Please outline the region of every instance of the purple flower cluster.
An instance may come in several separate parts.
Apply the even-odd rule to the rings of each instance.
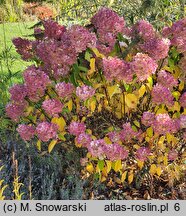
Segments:
[[[124,142],[130,142],[133,140],[131,139],[137,138],[138,138],[138,137],[140,134],[140,132],[137,132],[133,130],[130,123],[124,123],[123,126],[123,128],[120,132],[120,140]]]
[[[184,74],[184,79],[186,77],[185,73],[186,69],[186,52],[179,62],[179,66],[183,72]]]
[[[114,79],[120,80],[124,80],[124,82],[128,83],[132,81],[133,77],[133,72],[131,71],[130,64],[116,57],[110,57],[108,58],[104,58],[103,61],[103,68],[104,74],[107,80],[112,81]]]
[[[180,128],[183,129],[184,128],[185,130],[186,126],[186,115],[182,114],[180,117]]]
[[[143,161],[147,160],[147,158],[150,154],[151,153],[149,148],[145,147],[141,147],[137,150],[136,154],[136,158],[141,161]]]
[[[46,113],[52,116],[56,116],[57,117],[59,112],[60,114],[62,111],[63,106],[61,102],[59,100],[55,99],[48,99],[46,100],[42,103],[42,107],[45,111]]]
[[[105,54],[108,54],[113,48],[116,41],[116,37],[118,33],[120,33],[124,32],[125,23],[123,18],[118,16],[119,15],[110,9],[106,8],[102,8],[92,17],[91,22],[94,26],[96,29],[96,30],[98,37],[98,44],[97,48],[102,52]]]
[[[63,44],[61,41],[53,40],[46,40],[42,41],[37,45],[36,49],[36,53],[39,58],[44,64],[45,68],[48,68],[49,72],[57,79],[66,76],[69,72],[71,64],[72,66],[75,62],[77,57],[75,50],[71,45],[70,39],[68,37]]]
[[[84,147],[88,147],[88,146],[92,140],[90,135],[85,133],[80,133],[80,134],[76,136],[76,141],[77,143],[82,145]]]
[[[93,157],[98,157],[99,159],[103,159],[105,155],[105,150],[106,144],[104,140],[102,139],[97,139],[99,140],[94,140],[90,142],[88,146],[88,150],[91,154]]]
[[[131,67],[133,71],[136,75],[139,81],[143,81],[147,79],[151,74],[155,73],[156,70],[158,66],[155,61],[146,54],[141,53],[137,53],[134,57],[132,62],[131,63]]]
[[[155,30],[151,24],[147,21],[143,20],[138,21],[134,26],[133,24],[131,35],[134,39],[135,38],[137,37],[143,40],[144,41],[148,41],[150,39],[154,38],[156,34]]]
[[[21,84],[17,84],[13,86],[9,89],[9,93],[11,94],[10,99],[15,102],[19,102],[19,103],[23,102],[25,98],[27,95],[27,89],[25,85]]]
[[[94,33],[90,33],[87,29],[83,27],[78,25],[73,25],[68,31],[68,37],[69,37],[71,42],[71,46],[75,48],[76,53],[80,53],[85,50],[86,50],[87,47],[91,48],[96,47],[96,35]]]
[[[56,138],[57,136],[58,126],[55,124],[51,123],[44,121],[46,122],[42,122],[38,124],[36,128],[36,132],[38,137],[41,141],[46,142],[53,138]]]
[[[174,149],[173,149],[169,151],[168,154],[168,159],[172,161],[176,160],[178,157],[178,152]]]
[[[6,109],[6,113],[8,117],[12,119],[12,120],[16,122],[18,121],[20,117],[24,116],[24,111],[26,108],[28,104],[25,100],[25,98],[27,95],[27,89],[25,85],[19,84],[15,84],[17,85],[12,86],[9,90],[11,97],[10,95],[11,102],[7,104]]]
[[[58,23],[51,20],[47,20],[43,22],[44,30],[44,37],[51,39],[53,39],[60,40],[64,33],[65,31],[66,33],[66,27],[58,24]]]
[[[110,160],[113,161],[118,160],[122,160],[126,159],[128,155],[128,151],[123,147],[117,143],[108,144],[107,145],[103,139],[98,139],[100,140],[95,140],[91,141],[89,145],[88,146],[88,150],[94,158],[95,157],[99,157],[97,158],[102,159],[106,157]]]
[[[19,53],[23,59],[24,60],[28,60],[32,58],[33,57],[32,46],[32,41],[18,37],[19,38],[14,38],[12,41],[16,48],[17,53]]]
[[[116,143],[114,143],[112,144],[106,145],[105,153],[107,158],[112,161],[119,160],[119,159],[123,160],[127,158],[128,156],[128,151],[120,145]]]
[[[81,26],[77,25],[73,26],[66,30],[63,26],[58,26],[56,31],[58,31],[59,35],[55,36],[59,39],[57,40],[55,37],[54,30],[47,31],[48,39],[39,42],[36,48],[36,53],[40,60],[41,59],[44,63],[46,68],[53,71],[53,76],[57,79],[66,76],[69,72],[70,68],[76,61],[78,54],[85,50],[88,47],[95,47],[96,45],[96,37],[94,33],[90,33],[87,29]]]
[[[160,114],[156,115],[155,119],[152,124],[152,129],[153,127],[154,132],[160,135],[161,134],[172,133],[176,133],[180,128],[180,123],[179,119],[175,119],[169,118],[171,117],[167,114]]]
[[[20,117],[24,115],[24,111],[27,106],[27,103],[24,101],[20,103],[12,102],[8,103],[6,107],[6,113],[9,118],[11,118],[12,121],[18,122]]]
[[[106,135],[110,138],[109,139],[114,143],[118,143],[116,142],[120,141],[120,132],[114,131],[110,132]]]
[[[161,70],[158,74],[157,82],[163,86],[171,90],[174,89],[172,88],[178,85],[178,81],[169,73],[163,70]]]
[[[95,89],[90,86],[84,85],[80,87],[77,87],[76,90],[76,94],[80,99],[85,101],[86,100],[89,98],[91,98],[95,93]]]
[[[181,96],[179,100],[180,104],[183,108],[186,108],[186,92],[184,92]]]
[[[59,96],[63,98],[67,97],[67,98],[71,97],[72,94],[75,88],[74,87],[71,83],[68,83],[62,82],[57,84],[56,84],[55,88]]]
[[[140,46],[141,50],[146,53],[153,59],[157,61],[161,59],[163,59],[167,57],[168,55],[170,43],[170,40],[166,38],[159,38],[155,37],[155,38],[148,40]]]
[[[186,51],[186,36],[185,38],[186,32],[186,18],[184,18],[180,20],[176,22],[175,21],[171,27],[165,27],[163,30],[162,34],[165,36],[170,38],[171,40],[171,45],[177,47],[178,52],[183,53]]]
[[[152,125],[153,121],[154,123],[155,118],[155,114],[147,111],[148,112],[143,112],[143,114],[141,120],[142,124],[146,125],[144,126],[148,126]]]
[[[20,126],[19,124],[17,130],[23,140],[28,140],[28,141],[32,139],[34,137],[35,133],[35,128],[31,125],[20,124]]]
[[[181,114],[180,118],[176,118],[174,119],[170,118],[169,114],[161,114],[155,115],[154,113],[148,112],[144,112],[142,117],[141,120],[142,124],[143,124],[148,127],[151,126],[152,126],[153,130],[158,134],[174,133],[179,132],[177,131],[183,128],[186,128],[186,115]]]
[[[166,58],[168,55],[168,53],[170,45],[171,44],[169,39],[165,38],[160,38],[157,34],[155,30],[152,25],[148,22],[144,20],[140,20],[132,27],[131,36],[131,37],[135,39],[136,37],[138,40],[140,39],[138,46],[138,49],[142,52],[144,52],[148,54],[153,60],[158,61],[158,60]]]
[[[73,135],[77,136],[85,132],[86,128],[85,124],[82,122],[83,123],[72,121],[70,124],[69,129],[69,133]]]
[[[152,102],[155,104],[160,105],[160,104],[164,104],[168,106],[172,106],[174,103],[174,99],[173,95],[172,95],[170,90],[166,87],[165,87],[162,85],[157,83],[153,88],[151,94],[152,98]]]
[[[24,76],[25,84],[25,88],[26,86],[28,96],[31,101],[36,102],[42,97],[44,96],[45,92],[45,91],[47,87],[51,82],[47,74],[39,68],[37,68],[34,66],[29,66],[25,71],[23,75]]]

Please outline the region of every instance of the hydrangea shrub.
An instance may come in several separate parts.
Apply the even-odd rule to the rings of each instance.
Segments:
[[[137,180],[137,176],[142,173],[166,180],[172,185],[175,180],[179,180],[184,173],[186,157],[185,147],[186,139],[186,94],[185,90],[186,70],[186,18],[180,20],[165,28],[161,32],[157,32],[149,22],[142,20],[130,27],[126,26],[124,19],[108,8],[102,8],[90,19],[91,25],[85,27],[77,25],[72,26],[68,28],[50,20],[43,22],[44,29],[35,29],[35,41],[19,38],[14,39],[13,42],[18,52],[25,61],[31,60],[35,63],[23,72],[24,83],[12,86],[10,90],[11,100],[6,108],[7,116],[18,124],[17,130],[23,140],[28,141],[35,138],[38,150],[42,151],[44,142],[48,145],[48,152],[52,151],[55,146],[64,143],[69,139],[79,148],[84,148],[85,156],[81,159],[81,163],[87,176],[94,174],[102,181],[109,180],[112,176],[115,181],[120,184],[124,182],[130,184]],[[102,117],[102,122],[99,121],[98,117]],[[107,117],[102,116],[105,111]],[[101,127],[106,123],[106,128]],[[96,134],[94,132],[98,126]]]

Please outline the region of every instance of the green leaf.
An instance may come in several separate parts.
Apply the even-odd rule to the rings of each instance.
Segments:
[[[88,52],[90,51],[86,51],[85,54],[85,59],[90,62],[90,58],[93,56]]]
[[[98,162],[98,166],[101,172],[103,170],[104,166],[105,165],[104,160],[99,160]]]
[[[70,78],[70,82],[76,87],[80,86],[79,85],[76,79],[76,77],[74,73],[71,73]]]
[[[78,66],[79,70],[85,72],[89,71],[88,70],[87,68],[82,66]]]
[[[147,128],[146,133],[147,131],[147,135],[151,138],[153,137],[153,131],[152,127],[148,127],[150,128]]]

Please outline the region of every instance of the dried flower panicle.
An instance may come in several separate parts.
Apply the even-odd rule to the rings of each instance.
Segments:
[[[132,70],[136,75],[139,81],[143,81],[147,79],[150,76],[155,73],[156,70],[158,66],[154,60],[146,54],[141,53],[137,53],[133,58],[133,62],[132,60],[131,65]]]
[[[23,124],[19,124],[17,130],[23,140],[27,141],[31,140],[34,136],[35,134],[35,130],[34,126],[30,125]]]
[[[83,123],[72,121],[69,126],[69,133],[73,135],[77,136],[85,132],[86,128],[85,124],[82,122]]]
[[[84,101],[87,100],[87,99],[92,97],[95,93],[95,89],[90,86],[84,85],[81,86],[76,88],[76,94],[80,99]]]
[[[57,136],[58,126],[55,124],[44,121],[44,122],[39,123],[36,128],[36,133],[38,137],[41,141],[46,142],[50,140],[51,139],[57,138]]]
[[[62,104],[59,100],[55,99],[48,99],[44,101],[43,100],[42,107],[45,111],[48,114],[55,117],[59,116],[57,114],[62,112],[63,105]]]

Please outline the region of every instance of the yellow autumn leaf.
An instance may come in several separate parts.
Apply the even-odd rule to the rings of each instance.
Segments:
[[[36,146],[39,152],[40,150],[41,152],[41,141],[39,139],[36,144]]]
[[[162,172],[161,167],[157,167],[156,172],[158,176],[160,176]]]
[[[166,137],[168,144],[172,143],[172,145],[174,145],[178,143],[178,139],[173,135],[169,133],[168,134],[167,132]]]
[[[153,136],[153,131],[152,127],[148,127],[150,128],[147,128],[146,132],[148,136],[148,137],[152,138]]]
[[[182,94],[178,91],[175,91],[173,92],[172,93],[172,94],[177,101],[180,96]]]
[[[58,126],[60,132],[64,131],[64,129],[66,125],[66,123],[63,117],[57,118],[59,117],[55,117],[51,119],[53,120],[51,122],[58,125]]]
[[[184,89],[185,82],[183,81],[181,81],[178,88],[180,92],[181,91]]]
[[[166,109],[162,107],[163,108],[159,108],[156,113],[157,115],[160,114],[166,114],[167,112],[167,110]]]
[[[150,142],[150,137],[145,137],[145,141],[148,142]]]
[[[107,169],[107,167],[104,167],[102,171],[102,175],[106,177],[108,176]]]
[[[121,92],[121,88],[120,90],[119,85],[115,85],[113,86],[109,86],[107,87],[108,93],[110,98],[112,98],[114,94],[122,93]]]
[[[107,178],[105,176],[101,176],[101,180],[100,181],[102,182],[106,181]]]
[[[166,167],[168,164],[168,158],[166,154],[163,158],[163,162]]]
[[[70,112],[72,111],[73,103],[72,99],[70,99],[67,103],[68,108]]]
[[[157,159],[157,163],[160,164],[163,160],[163,156],[159,156]]]
[[[141,169],[142,169],[144,165],[144,161],[142,161],[138,160],[137,163],[137,164],[141,171]]]
[[[97,103],[95,99],[93,99],[92,101],[91,99],[90,105],[90,109],[92,113],[95,111],[96,107],[96,103]]]
[[[148,86],[149,90],[152,90],[153,84],[153,79],[150,75],[150,78],[149,76],[147,80],[148,82],[147,84],[146,82],[146,86]]]
[[[170,110],[180,112],[181,107],[179,103],[180,102],[175,101],[174,104],[170,109]]]
[[[87,163],[86,169],[89,173],[93,173],[94,169],[93,165],[91,164],[93,163],[89,163],[88,165]]]
[[[109,7],[113,5],[112,4],[114,3],[114,0],[110,0]]]
[[[130,171],[129,175],[128,176],[128,182],[130,185],[133,181],[134,176],[133,171]]]
[[[121,160],[116,160],[114,166],[114,171],[116,172],[120,171],[122,167],[122,163]]]
[[[140,122],[136,120],[134,120],[133,122],[139,129],[140,127]]]
[[[112,142],[108,137],[104,137],[104,140],[106,144],[112,144]]]
[[[43,121],[44,121],[46,117],[44,116],[46,115],[42,114],[40,116],[40,120]]]
[[[91,58],[90,61],[90,70],[88,71],[88,75],[90,75],[94,73],[96,69],[95,68],[95,58]]]
[[[112,166],[112,162],[108,160],[106,160],[106,163],[107,167],[106,165],[107,173],[111,172],[110,171]]]
[[[155,164],[152,164],[149,171],[150,173],[150,174],[154,175],[156,172],[157,167],[156,166]]]
[[[165,65],[162,69],[172,73],[173,71],[174,70],[170,67],[166,65],[166,67]]]
[[[126,180],[127,172],[126,170],[121,176],[121,181],[122,183]]]
[[[179,67],[175,65],[174,66],[173,70],[174,68],[174,77],[176,78],[180,77],[181,73],[181,71]]]
[[[30,107],[26,108],[26,111],[24,113],[25,116],[28,116],[33,112],[34,108],[35,107],[28,106]]]
[[[143,96],[146,91],[146,89],[145,85],[142,85],[138,91],[139,97],[139,98]]]
[[[165,136],[161,136],[158,142],[158,147],[162,150],[166,149],[165,148],[164,144],[165,138]]]
[[[66,136],[66,132],[61,132],[63,133],[58,134],[58,138],[63,141],[66,141],[65,134]]]
[[[133,109],[137,107],[138,99],[136,95],[134,94],[128,93],[130,94],[126,94],[125,96],[125,100],[126,104],[128,107]]]
[[[91,158],[91,155],[89,151],[86,155],[87,158]]]
[[[48,148],[48,152],[50,153],[53,149],[57,142],[57,140],[53,140],[49,143]]]
[[[95,53],[96,57],[100,58],[104,58],[105,56],[99,52],[97,48],[92,48],[92,51]]]
[[[100,112],[102,111],[102,106],[103,105],[99,104],[97,109],[99,113]]]

